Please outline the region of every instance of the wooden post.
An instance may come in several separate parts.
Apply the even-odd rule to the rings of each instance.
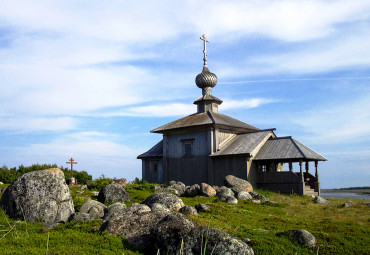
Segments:
[[[289,168],[290,172],[293,172],[293,168],[292,161],[289,161]]]
[[[306,173],[309,173],[309,163],[307,160],[305,163],[305,167]]]
[[[301,180],[299,184],[299,191],[300,195],[305,195],[305,185],[303,172],[302,165],[303,162],[301,161],[299,161],[300,170],[300,174]]]
[[[321,193],[320,188],[319,176],[318,171],[318,161],[315,161],[315,175],[316,179],[315,186],[315,191],[319,192],[318,193],[318,195],[319,197]]]

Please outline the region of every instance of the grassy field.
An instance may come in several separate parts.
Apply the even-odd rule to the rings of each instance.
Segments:
[[[370,200],[358,200],[352,199],[353,206],[347,209],[340,206],[349,199],[329,199],[333,203],[326,205],[313,203],[311,197],[287,196],[265,191],[258,190],[258,192],[279,203],[278,205],[256,204],[246,201],[239,201],[239,205],[229,205],[220,201],[216,198],[197,197],[193,198],[182,198],[185,204],[194,206],[199,203],[205,203],[213,205],[211,211],[190,217],[197,223],[203,225],[208,225],[219,228],[239,238],[251,238],[251,245],[256,254],[370,254],[370,220],[369,207],[362,202]],[[140,254],[135,248],[130,246],[123,238],[99,232],[101,222],[97,220],[91,222],[81,223],[74,221],[59,226],[49,231],[45,230],[40,223],[32,224],[14,219],[10,219],[4,212],[0,210],[0,254]],[[305,229],[311,232],[318,239],[318,247],[313,249],[302,248],[290,236],[290,230]],[[131,198],[127,205],[137,202],[141,202],[154,191],[153,185],[129,184],[127,188]],[[96,199],[89,190],[81,194],[76,194],[77,188],[71,188],[76,210],[90,197]]]

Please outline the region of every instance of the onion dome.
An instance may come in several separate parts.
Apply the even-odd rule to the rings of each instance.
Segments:
[[[212,88],[216,86],[217,82],[217,76],[213,73],[210,72],[207,66],[204,66],[202,72],[196,76],[195,82],[198,87],[204,89],[202,88],[210,87]]]

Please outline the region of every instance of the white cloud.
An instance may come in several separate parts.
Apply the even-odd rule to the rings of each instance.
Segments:
[[[276,100],[265,98],[250,98],[252,99],[248,99],[236,100],[226,99],[222,105],[220,107],[221,110],[233,109],[244,108],[255,108],[260,106],[264,104],[272,103],[278,101]]]
[[[369,141],[370,137],[370,110],[369,106],[370,98],[370,94],[365,94],[359,99],[349,101],[342,104],[324,108],[321,105],[320,109],[313,109],[307,112],[302,113],[294,118],[290,119],[290,121],[302,127],[307,134],[305,138],[309,143],[324,144],[351,143],[365,141]]]
[[[18,133],[31,132],[55,132],[71,130],[75,129],[79,125],[79,121],[75,119],[70,117],[48,118],[36,118],[30,117],[20,118],[22,117],[15,118],[0,118],[0,130],[10,131]]]

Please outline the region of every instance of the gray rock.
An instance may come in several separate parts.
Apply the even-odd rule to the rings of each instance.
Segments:
[[[170,210],[162,204],[158,203],[153,203],[155,204],[152,204],[150,209],[153,211],[163,211],[170,212]]]
[[[79,188],[82,189],[87,189],[87,185],[83,185]]]
[[[197,184],[195,184],[185,189],[184,196],[190,197],[194,197],[198,195],[199,195],[200,191],[200,186]]]
[[[103,204],[97,201],[89,199],[82,205],[79,211],[79,213],[83,213],[88,214],[92,217],[91,218],[95,219],[104,217],[106,206]]]
[[[128,212],[131,213],[138,214],[146,212],[150,212],[151,210],[152,209],[148,206],[144,204],[133,203],[129,208],[128,206]]]
[[[238,201],[235,197],[228,197],[225,202],[229,204],[231,204],[235,205],[239,202]]]
[[[180,185],[184,187],[186,187],[186,186],[183,182],[179,181],[175,184],[177,184]]]
[[[176,182],[176,181],[173,180],[169,182],[169,186],[171,186],[177,183]]]
[[[196,209],[198,213],[203,212],[209,211],[211,207],[212,206],[205,204],[200,204],[202,203],[198,204],[195,206],[195,210]]]
[[[129,243],[137,247],[142,250],[147,251],[147,254],[152,254],[154,249],[151,240],[150,231],[159,221],[171,213],[161,211],[136,213],[127,208],[124,213],[117,214],[112,217],[107,221],[103,223],[100,229],[102,231],[106,231],[111,234],[119,236],[123,236]]]
[[[348,201],[342,205],[344,206],[342,207],[351,207],[352,205],[352,201]]]
[[[98,201],[99,201],[103,203],[112,202],[123,202],[128,201],[130,200],[129,195],[121,184],[113,182],[112,182],[101,189],[98,195]]]
[[[190,206],[186,206],[182,207],[179,211],[181,213],[187,215],[196,215],[198,214],[196,209],[194,207]]]
[[[171,187],[177,190],[178,194],[178,195],[182,195],[185,191],[185,185],[183,183],[179,182],[177,183],[172,185]]]
[[[264,196],[256,192],[252,192],[254,191],[248,193],[255,199],[264,201],[268,201],[268,199]]]
[[[113,204],[111,204],[106,210],[106,214],[105,212],[103,220],[106,221],[110,219],[115,213],[118,213],[127,208],[125,204],[118,202]]]
[[[216,193],[220,200],[224,202],[226,202],[230,199],[235,198],[234,196],[234,192],[231,189],[224,186],[223,186],[219,188]]]
[[[237,255],[241,254],[248,255],[253,255],[254,253],[252,248],[244,242],[235,238],[228,234],[218,229],[211,227],[202,226],[193,228],[189,232],[190,226],[189,226],[177,235],[171,235],[172,239],[171,238],[170,243],[171,247],[180,247],[182,239],[183,241],[183,254],[192,255],[196,255],[201,254],[201,250],[205,254],[218,254]],[[169,228],[167,228],[168,232],[176,232],[177,229],[172,230]],[[162,249],[160,254],[166,254],[166,249]],[[205,240],[207,240],[207,244],[205,247]]]
[[[309,232],[306,230],[303,229],[295,231],[291,234],[294,239],[300,244],[307,247],[315,247],[317,243],[316,238]]]
[[[249,192],[253,191],[253,188],[251,184],[247,181],[243,179],[238,178],[232,175],[228,175],[227,177],[226,175],[224,182],[225,186],[229,187],[230,188],[236,193],[243,191]]]
[[[154,188],[154,192],[156,193],[160,193],[164,192],[164,188],[158,185],[155,185]]]
[[[113,180],[114,183],[117,183],[121,185],[125,188],[126,188],[127,184],[127,180],[124,178],[119,179]]]
[[[261,200],[250,200],[251,202],[257,204],[261,204]]]
[[[213,187],[205,183],[201,183],[200,188],[200,195],[202,195],[208,197],[212,197],[216,195],[216,192]]]
[[[60,222],[66,222],[74,212],[74,207],[71,193],[65,181],[64,173],[60,169],[54,168],[31,172],[24,174],[18,178],[7,188],[2,196],[0,203],[9,216],[28,220],[33,223],[39,220],[50,227]]]
[[[244,191],[241,191],[237,193],[236,198],[239,200],[248,200],[252,199],[252,197],[248,192]]]
[[[188,217],[182,214],[177,213],[171,214],[165,217],[161,220],[154,226],[150,232],[153,239],[156,250],[160,249],[161,254],[177,254],[181,249],[181,241],[187,237],[190,233],[196,226]]]
[[[167,193],[155,193],[147,198],[143,203],[144,204],[150,207],[155,203],[159,203],[162,204],[170,210],[178,211],[178,210],[184,206],[185,206],[183,202],[180,198],[173,194]]]
[[[330,202],[330,201],[320,196],[317,196],[314,200],[315,203],[324,204],[329,204]]]
[[[74,213],[73,219],[75,219],[77,221],[90,221],[96,219],[94,218],[89,214],[87,213],[76,213],[75,215]]]
[[[370,207],[370,202],[362,202],[369,207]]]

